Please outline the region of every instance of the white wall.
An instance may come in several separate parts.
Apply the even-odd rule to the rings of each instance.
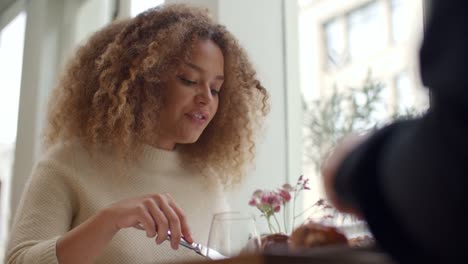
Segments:
[[[113,8],[111,4],[112,0],[35,0],[26,2],[25,6],[27,14],[22,78],[19,110],[17,139],[11,186],[11,200],[10,204],[11,212],[10,216],[14,216],[16,208],[21,196],[24,186],[41,151],[41,134],[45,120],[46,109],[49,93],[56,84],[58,74],[65,60],[73,50],[78,42],[90,32],[94,31],[111,21],[111,16]],[[88,21],[79,25],[76,23],[84,20]]]
[[[281,0],[238,0],[234,1],[224,0],[219,3],[219,22],[224,25],[236,36],[247,51],[258,73],[259,78],[268,91],[271,97],[271,111],[267,119],[265,130],[259,141],[258,155],[256,161],[256,168],[250,173],[241,189],[231,195],[232,206],[240,211],[248,207],[248,201],[252,192],[258,188],[275,188],[282,185],[287,179],[287,172],[286,157],[287,152],[286,139],[285,95],[284,88],[285,81],[284,72],[284,56],[283,35],[284,31],[282,22],[283,13]]]
[[[104,0],[83,0],[82,4],[78,6],[76,14],[76,18],[74,22],[76,28],[74,36],[74,43],[79,43],[86,39],[93,33],[98,29],[101,28],[107,24],[112,20],[114,9],[114,1]]]
[[[27,16],[24,51],[23,62],[23,66],[18,119],[18,125],[14,165],[13,168],[13,176],[11,184],[12,191],[11,204],[11,215],[14,215],[16,207],[20,198],[23,187],[29,175],[39,151],[39,138],[43,123],[48,90],[53,86],[55,73],[57,69],[58,56],[61,45],[59,36],[58,36],[62,22],[62,16],[57,14],[63,5],[59,0],[53,1],[40,0],[36,1],[28,1],[26,5]]]

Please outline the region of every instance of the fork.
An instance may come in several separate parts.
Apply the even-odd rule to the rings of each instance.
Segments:
[[[228,258],[229,257],[223,255],[215,250],[207,247],[199,243],[190,243],[182,236],[179,242],[179,245],[194,251],[195,253],[213,260],[219,260]],[[167,240],[171,240],[171,233],[172,232],[168,231]]]

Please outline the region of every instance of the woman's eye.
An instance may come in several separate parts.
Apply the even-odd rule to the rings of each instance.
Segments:
[[[183,77],[179,77],[179,80],[186,85],[195,85],[198,83],[195,81],[193,81]]]
[[[213,96],[217,96],[218,95],[220,91],[216,89],[211,89],[211,93]]]

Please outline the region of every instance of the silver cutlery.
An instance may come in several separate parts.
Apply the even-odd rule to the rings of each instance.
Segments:
[[[191,243],[187,242],[183,236],[179,241],[179,245],[194,251],[195,253],[213,260],[219,260],[228,258],[229,257],[223,255],[215,250],[198,243]],[[167,240],[171,240],[171,233],[169,230]]]

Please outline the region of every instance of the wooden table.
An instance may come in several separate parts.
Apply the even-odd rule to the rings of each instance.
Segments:
[[[316,263],[325,264],[395,264],[386,253],[382,252],[375,248],[359,249],[352,248],[345,246],[334,246],[314,249],[299,253],[290,253],[280,249],[276,251],[264,255],[250,256],[242,256],[229,259],[214,261],[209,260],[200,262],[193,262],[190,264],[204,264],[208,263],[225,264],[293,264],[312,264]]]

